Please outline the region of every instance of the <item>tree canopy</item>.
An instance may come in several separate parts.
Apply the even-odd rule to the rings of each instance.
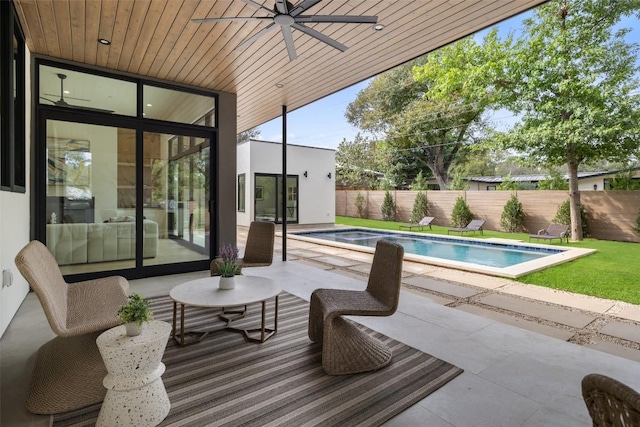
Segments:
[[[636,13],[640,5],[638,0],[601,1],[596,0],[553,0],[535,9],[532,18],[524,20],[522,37],[517,40],[509,57],[505,57],[495,87],[500,104],[519,115],[520,121],[513,129],[498,135],[495,139],[501,148],[514,149],[523,154],[529,162],[549,167],[568,165],[572,236],[573,240],[581,240],[580,205],[577,176],[578,168],[582,163],[601,160],[622,161],[637,152],[640,142],[640,103],[639,84],[635,75],[638,70],[636,64],[638,45],[625,42],[624,36],[629,30],[616,28],[622,17]]]

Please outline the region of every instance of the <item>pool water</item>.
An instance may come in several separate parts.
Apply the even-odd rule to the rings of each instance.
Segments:
[[[433,236],[420,236],[398,233],[391,233],[356,230],[349,229],[314,232],[306,232],[296,233],[297,235],[337,242],[346,243],[375,248],[377,241],[381,239],[399,244],[403,247],[406,253],[468,263],[500,268],[508,267],[563,252],[563,249],[558,249],[500,243]]]

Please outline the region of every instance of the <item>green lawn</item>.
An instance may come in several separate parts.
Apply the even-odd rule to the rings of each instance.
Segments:
[[[640,244],[636,243],[617,242],[592,239],[588,238],[581,242],[562,243],[563,246],[597,249],[596,253],[573,261],[524,276],[516,280],[523,283],[533,284],[561,290],[628,302],[640,305]],[[400,222],[392,222],[336,216],[336,224],[393,230],[398,231]],[[510,233],[486,230],[482,236],[477,233],[472,237],[484,238],[493,237],[528,240],[528,233]],[[442,234],[446,235],[448,227],[432,226],[433,230],[426,229],[421,233]],[[558,241],[554,240],[554,245],[561,246]]]

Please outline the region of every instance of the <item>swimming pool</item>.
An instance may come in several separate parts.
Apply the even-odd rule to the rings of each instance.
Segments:
[[[329,245],[372,252],[378,240],[383,239],[400,244],[405,250],[405,259],[488,274],[514,278],[535,271],[591,253],[593,250],[570,248],[536,244],[527,244],[517,241],[506,241],[506,239],[476,239],[463,237],[431,235],[355,228],[290,233],[291,237],[316,241],[320,240]]]

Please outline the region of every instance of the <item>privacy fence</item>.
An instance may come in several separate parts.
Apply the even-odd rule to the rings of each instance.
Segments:
[[[567,191],[522,191],[426,191],[430,215],[435,217],[433,224],[449,227],[452,210],[458,195],[465,199],[475,217],[486,220],[485,229],[494,230],[501,230],[499,223],[505,205],[512,193],[516,194],[523,207],[525,214],[524,224],[525,232],[533,233],[548,226],[557,213],[558,208],[568,197]],[[581,201],[584,207],[591,236],[598,239],[619,241],[640,242],[640,234],[634,231],[640,206],[640,191],[581,191]],[[367,219],[382,219],[381,209],[385,191],[347,190],[336,190],[336,215],[354,217],[358,216],[355,203],[358,193],[362,194],[366,203]],[[413,204],[417,191],[400,191],[391,191],[397,207],[396,221],[406,222],[410,220]]]

